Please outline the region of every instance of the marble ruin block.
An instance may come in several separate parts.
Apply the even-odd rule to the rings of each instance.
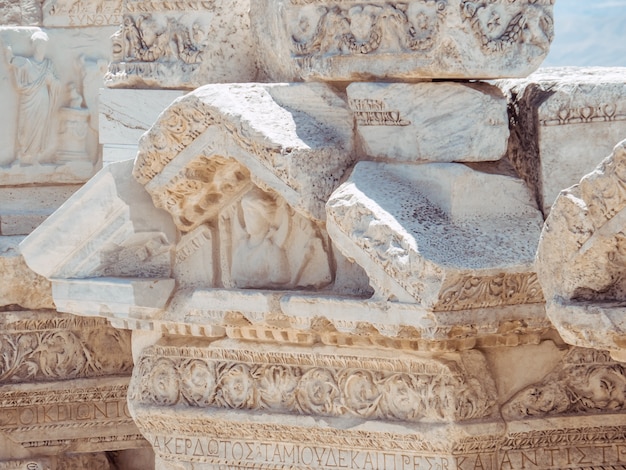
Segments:
[[[334,192],[327,204],[327,224],[330,236],[346,256],[357,261],[367,272],[378,297],[417,304],[438,311],[544,301],[532,265],[542,222],[531,195],[521,180],[507,176],[478,172],[460,163],[411,165],[359,162],[348,180]]]
[[[543,231],[537,254],[537,271],[546,295],[546,310],[554,325],[568,343],[586,347],[609,350],[614,357],[624,361],[626,357],[626,328],[623,303],[626,298],[624,249],[625,241],[624,227],[626,223],[626,140],[615,147],[614,152],[593,171],[581,179],[580,183],[562,192],[553,206]]]
[[[257,52],[265,72],[272,81],[324,80],[331,81],[360,81],[376,79],[411,79],[452,78],[457,79],[511,77],[523,77],[533,72],[547,55],[553,36],[552,0],[520,1],[497,0],[486,3],[469,0],[412,0],[408,2],[308,0],[260,0],[251,3],[252,28],[259,45]]]
[[[504,81],[500,85],[511,97],[511,108],[513,124],[509,156],[519,173],[535,193],[541,209],[546,216],[560,191],[576,183],[610,153],[615,145],[626,137],[626,68],[577,68],[544,69],[523,80]]]
[[[372,158],[397,162],[450,162],[493,161],[498,160],[505,154],[509,133],[506,100],[498,89],[486,84],[467,84],[441,82],[412,84],[354,83],[348,86],[347,91],[350,107],[355,116],[358,135],[361,139],[365,154]]]
[[[175,88],[193,89],[207,83],[240,82],[252,81],[257,71],[254,56],[254,45],[250,31],[248,11],[250,7],[250,0],[205,1],[199,0],[187,0],[182,2],[139,0],[126,0],[121,3],[122,20],[117,31],[112,37],[112,60],[105,78],[107,86],[123,88]]]

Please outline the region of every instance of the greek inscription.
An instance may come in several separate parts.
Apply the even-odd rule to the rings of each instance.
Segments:
[[[72,421],[95,421],[109,419],[132,419],[126,400],[116,400],[114,401],[79,403],[59,403],[48,405],[39,405],[16,408],[0,409],[0,429]]]
[[[358,125],[365,126],[407,126],[412,123],[402,117],[400,111],[391,110],[387,110],[384,101],[372,99],[351,99],[349,103],[351,108],[354,112],[355,118]]]
[[[194,437],[176,438],[157,435],[152,440],[152,445],[157,454],[190,458],[211,461],[215,459],[244,463],[247,468],[269,463],[290,466],[314,466],[318,468],[339,469],[349,468],[359,470],[415,470],[420,469],[443,470],[453,470],[453,461],[447,457],[430,455],[411,455],[369,450],[342,449],[301,444],[239,441]]]

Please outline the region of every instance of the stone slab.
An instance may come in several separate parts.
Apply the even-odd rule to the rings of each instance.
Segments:
[[[559,192],[575,184],[586,174],[593,170],[600,161],[609,155],[616,144],[626,137],[626,68],[586,68],[565,67],[543,69],[522,80],[503,81],[499,84],[510,96],[514,123],[509,152],[510,158],[520,174],[534,191],[542,211],[547,215]]]
[[[348,85],[347,91],[350,108],[355,116],[357,131],[363,146],[363,150],[368,157],[395,162],[463,162],[499,160],[505,153],[509,135],[506,99],[497,88],[484,83],[467,84],[438,82],[413,84],[356,83]]]
[[[554,34],[552,12],[553,0],[521,1],[496,0],[487,3],[467,0],[414,0],[403,3],[385,1],[295,0],[260,0],[251,3],[252,28],[259,45],[257,52],[264,70],[271,81],[323,80],[340,81],[410,80],[439,78],[476,79],[507,77],[524,77],[536,70],[547,54]]]

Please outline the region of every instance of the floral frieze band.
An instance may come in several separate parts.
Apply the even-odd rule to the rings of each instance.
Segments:
[[[182,404],[194,407],[213,407],[230,409],[265,410],[284,413],[416,422],[421,421],[433,422],[458,421],[488,416],[494,404],[490,383],[467,371],[462,362],[432,361],[427,364],[409,359],[408,369],[401,360],[389,359],[299,355],[276,353],[257,353],[255,357],[245,351],[211,350],[203,354],[201,350],[157,346],[146,351],[135,368],[130,394],[131,402],[164,406]]]

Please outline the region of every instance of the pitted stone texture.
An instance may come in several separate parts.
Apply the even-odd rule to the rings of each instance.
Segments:
[[[326,84],[284,84],[272,85],[244,84],[240,85],[207,85],[177,100],[166,110],[141,140],[133,174],[152,196],[155,204],[171,213],[179,229],[185,232],[192,230],[212,217],[216,210],[243,190],[248,179],[265,191],[274,191],[298,212],[317,220],[324,220],[324,203],[353,161],[353,128],[351,115],[344,100]]]
[[[25,238],[22,236],[0,236],[0,308],[12,305],[30,309],[54,308],[51,285],[49,280],[34,272],[27,266],[20,252],[19,243]]]
[[[626,223],[626,141],[622,141],[615,149],[612,155],[606,159],[591,173],[587,175],[576,185],[562,192],[553,206],[541,236],[537,256],[537,272],[546,296],[548,315],[566,342],[574,345],[610,350],[613,356],[622,360],[626,359],[626,326],[623,303],[626,299],[626,237],[624,230]]]
[[[509,152],[510,158],[520,175],[534,191],[541,209],[547,215],[559,192],[575,184],[611,153],[614,146],[626,137],[626,68],[585,68],[565,67],[540,70],[526,79],[499,82],[499,86],[510,96],[513,125]]]
[[[260,62],[271,81],[323,80],[334,81],[360,81],[378,79],[487,78],[524,77],[536,70],[547,54],[553,37],[552,0],[523,0],[517,1],[497,0],[486,3],[469,0],[412,0],[404,3],[392,1],[288,0],[261,0],[252,2],[250,15],[254,34],[258,41]]]
[[[163,0],[124,0],[121,7],[123,17],[118,30],[112,37],[112,60],[105,78],[107,86],[122,88],[150,88],[193,89],[208,83],[236,83],[253,81],[257,74],[253,41],[250,30],[250,0],[205,1],[199,0],[186,0],[178,2]]]
[[[362,162],[357,164],[349,179],[333,193],[327,205],[329,235],[345,255],[356,260],[366,271],[379,296],[415,303],[434,310],[450,310],[542,301],[542,294],[531,267],[542,223],[541,215],[522,181],[511,177],[474,171],[464,165],[440,163],[413,165]]]
[[[358,133],[362,141],[364,151],[368,156],[391,161],[450,162],[494,161],[500,159],[506,151],[509,133],[506,99],[497,88],[487,84],[432,83],[406,84],[354,83],[347,87],[349,104],[355,116]]]

